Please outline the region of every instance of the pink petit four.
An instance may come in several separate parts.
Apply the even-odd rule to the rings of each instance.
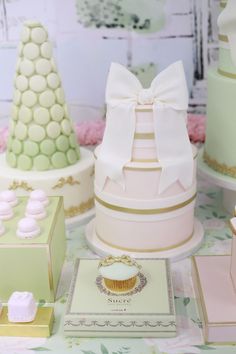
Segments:
[[[43,204],[39,201],[33,200],[29,200],[28,204],[27,204],[25,216],[27,217],[31,217],[37,219],[42,219],[46,217],[46,212]]]
[[[9,203],[5,202],[1,201],[3,202],[0,202],[0,220],[7,220],[12,218],[13,216],[13,211],[11,205]]]
[[[24,218],[19,221],[17,227],[17,236],[21,238],[33,238],[39,235],[40,233],[40,228],[37,222],[34,218],[32,218],[26,217],[28,218]]]
[[[8,190],[6,190],[2,192],[1,191],[0,198],[1,201],[9,203],[12,207],[16,206],[18,203],[17,196],[16,198],[16,193],[14,191]]]
[[[30,200],[35,201],[39,201],[45,206],[47,206],[49,204],[49,200],[46,194],[43,190],[37,189],[33,191],[32,191],[30,195]]]
[[[35,318],[37,310],[37,306],[34,298],[32,293],[28,292],[14,292],[11,296],[8,302],[8,318],[9,322],[32,322]]]

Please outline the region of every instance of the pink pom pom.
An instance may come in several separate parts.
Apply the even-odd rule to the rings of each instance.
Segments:
[[[206,120],[206,116],[204,115],[190,114],[189,113],[188,118],[187,126],[190,140],[194,143],[201,142],[202,144],[205,140],[205,136]]]
[[[2,127],[4,128],[0,128],[0,153],[4,152],[6,149],[7,144],[8,132],[8,128],[6,127]]]
[[[91,121],[84,121],[80,123],[76,124],[75,129],[77,137],[78,140],[81,145],[95,145],[101,143],[103,137],[105,126],[105,121],[101,119],[97,119],[99,120]]]

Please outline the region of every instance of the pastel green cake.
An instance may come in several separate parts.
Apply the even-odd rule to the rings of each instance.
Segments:
[[[20,41],[14,88],[13,102],[10,125],[10,136],[8,142],[7,161],[10,166],[22,170],[34,170],[41,171],[64,168],[70,165],[74,165],[80,158],[79,148],[73,128],[72,123],[69,117],[61,82],[52,54],[52,45],[48,40],[48,34],[46,30],[39,22],[33,21],[25,21]]]
[[[207,113],[206,138],[204,153],[204,160],[211,168],[222,174],[228,175],[236,178],[236,140],[235,136],[236,130],[236,65],[233,61],[227,37],[224,33],[221,33],[221,27],[220,29],[219,40],[220,42],[218,67],[209,70],[208,75],[208,90]],[[223,7],[221,8],[225,8],[225,2]],[[235,24],[236,22],[236,14],[235,16]]]
[[[43,299],[49,302],[54,301],[61,271],[64,261],[66,248],[65,229],[63,202],[62,197],[49,197],[50,202],[46,209],[47,214],[45,218],[38,221],[41,231],[38,237],[31,239],[24,239],[17,237],[16,233],[18,221],[24,217],[25,213],[26,205],[28,201],[28,197],[18,197],[19,203],[13,209],[14,215],[12,219],[3,221],[6,231],[0,238],[0,297],[2,301],[7,301],[13,291],[27,291],[32,292],[37,300]]]

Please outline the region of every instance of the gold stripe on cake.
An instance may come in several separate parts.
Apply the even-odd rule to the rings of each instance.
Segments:
[[[140,106],[137,106],[135,109],[136,112],[152,112],[153,110],[153,106],[151,105],[147,105],[146,108],[143,104],[140,108]]]
[[[203,158],[204,160],[207,164],[210,167],[214,170],[222,174],[227,175],[232,177],[236,177],[236,166],[232,166],[230,167],[223,163],[220,163],[214,159],[209,156],[206,151],[204,151]]]
[[[221,75],[229,78],[236,79],[236,73],[233,73],[227,72],[223,70],[218,68],[218,73]]]
[[[171,246],[157,248],[153,249],[154,248],[148,249],[140,249],[123,247],[115,245],[103,239],[97,232],[97,230],[96,229],[96,234],[99,240],[104,243],[110,247],[124,251],[135,252],[145,253],[148,252],[148,253],[155,252],[160,252],[169,250],[174,249],[183,245],[190,241],[193,235],[193,231],[191,234],[188,238],[183,241],[182,241]]]
[[[225,35],[219,34],[218,37],[219,41],[226,42],[228,42],[228,37]]]
[[[147,163],[156,163],[160,161],[157,159],[132,159],[131,163],[132,162]]]
[[[155,134],[153,132],[151,133],[135,133],[134,135],[134,139],[150,139],[150,140],[155,138]]]
[[[98,203],[107,208],[116,211],[126,213],[142,215],[152,215],[165,213],[177,210],[186,206],[192,202],[196,197],[196,192],[191,198],[181,203],[171,206],[162,208],[150,209],[142,209],[128,208],[108,203],[97,196],[95,194],[95,199]]]

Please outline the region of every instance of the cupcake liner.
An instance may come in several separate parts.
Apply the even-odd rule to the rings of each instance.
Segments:
[[[126,280],[113,280],[105,278],[104,279],[105,286],[109,289],[116,292],[125,292],[131,289],[135,286],[136,282],[136,276]]]

